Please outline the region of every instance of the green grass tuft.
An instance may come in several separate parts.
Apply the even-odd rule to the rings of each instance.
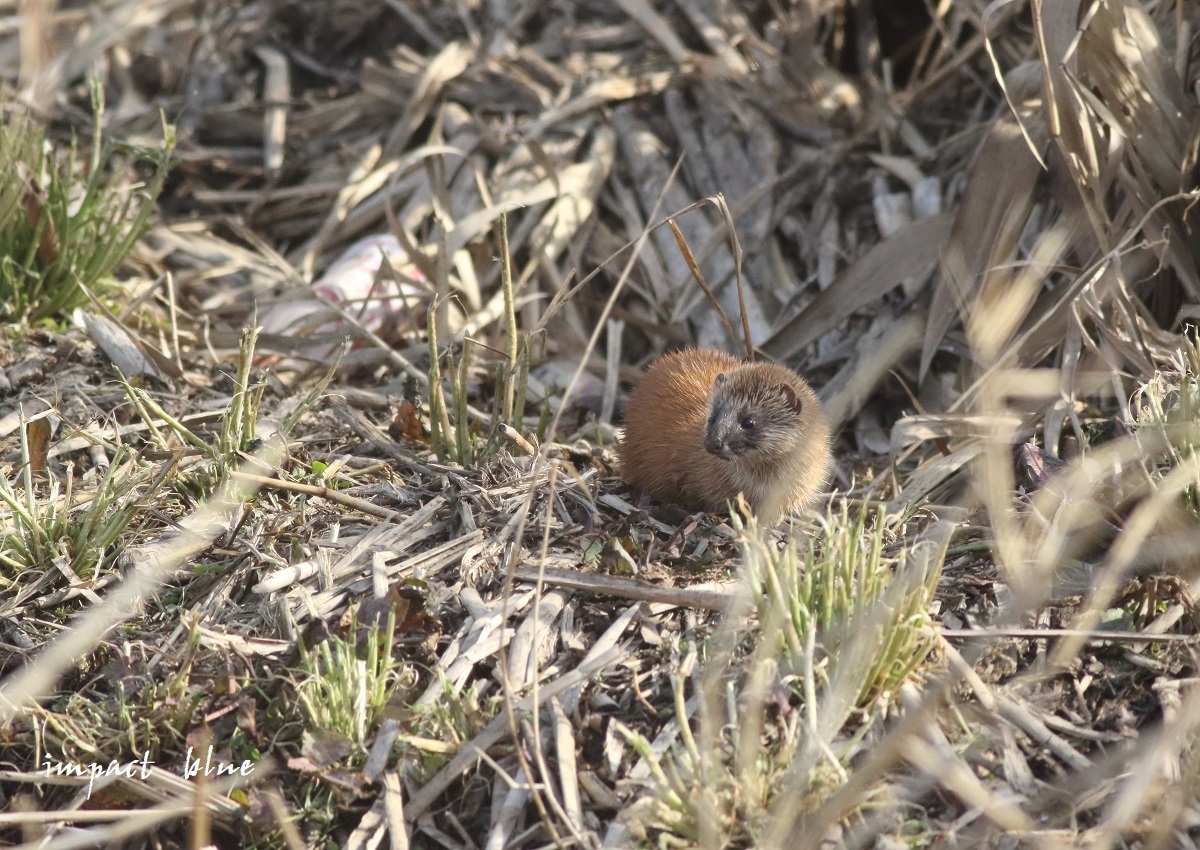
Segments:
[[[118,143],[101,136],[103,98],[98,87],[93,92],[94,124],[93,152],[85,166],[75,142],[66,153],[53,151],[39,125],[25,113],[12,110],[0,127],[0,322],[33,323],[59,319],[88,300],[88,292],[99,294],[145,230],[167,174],[174,143],[171,129],[165,128],[163,148],[149,149]],[[146,184],[121,186],[114,177],[120,163],[130,160],[151,162],[154,171]]]
[[[742,542],[744,573],[758,618],[749,655],[735,625],[716,638],[700,676],[698,700],[691,712],[683,690],[687,661],[672,676],[680,742],[662,757],[645,737],[614,720],[615,726],[647,768],[650,793],[635,802],[625,820],[645,845],[681,847],[776,846],[780,832],[849,781],[852,760],[862,752],[867,734],[888,709],[891,695],[924,659],[934,644],[927,614],[941,569],[945,541],[933,534],[926,540],[906,535],[906,519],[878,510],[853,511],[844,503],[823,518],[816,536],[792,536],[781,545],[750,520],[732,519]]]
[[[392,652],[396,624],[393,610],[384,629],[373,626],[367,630],[362,651],[358,650],[355,632],[346,638],[334,636],[309,649],[300,642],[300,655],[303,677],[295,686],[300,709],[312,731],[344,735],[364,756],[370,737],[381,722],[386,706],[402,684],[411,677],[408,670],[393,659]]]
[[[44,571],[57,563],[59,576],[76,575],[80,581],[94,579],[98,572],[111,567],[129,540],[126,531],[142,511],[144,502],[162,483],[162,475],[136,462],[127,448],[120,447],[98,482],[85,493],[76,492],[74,468],[69,465],[63,478],[51,475],[45,484],[32,469],[26,428],[21,427],[22,471],[14,482],[6,475],[0,475],[0,500],[9,514],[0,525],[0,575],[17,576],[29,570]]]
[[[838,667],[838,656],[851,648],[862,663],[854,666],[860,680],[855,701],[861,706],[881,693],[895,690],[924,659],[932,647],[928,613],[941,569],[943,553],[930,553],[931,541],[916,543],[906,532],[906,518],[888,514],[881,508],[854,512],[844,503],[819,517],[820,532],[813,536],[792,536],[781,548],[762,534],[753,518],[744,525],[734,516],[735,527],[742,533],[744,568],[763,629],[781,629],[781,662],[798,672],[805,665],[821,666],[826,656]],[[896,540],[906,540],[906,546],[892,552]],[[810,658],[815,647],[820,659]]]

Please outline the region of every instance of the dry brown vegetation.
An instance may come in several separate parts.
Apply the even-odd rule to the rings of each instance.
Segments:
[[[90,79],[103,86],[106,136],[153,150],[169,124],[177,141],[154,221],[101,297],[53,323],[14,322],[0,347],[0,843],[25,846],[486,847],[1193,847],[1200,825],[1196,616],[1200,421],[1200,239],[1196,235],[1200,6],[1179,1],[598,0],[32,1],[2,4],[0,58],[11,101],[32,107],[58,149],[93,142]],[[840,430],[834,496],[822,512],[775,532],[633,504],[612,463],[621,392],[655,354],[691,342],[743,352],[745,334],[762,354],[805,370]],[[383,323],[348,302],[330,312],[308,286],[360,237],[391,232],[408,257],[385,265],[375,284],[398,293]],[[155,768],[110,782],[45,781],[45,764],[129,764],[146,753]],[[182,780],[186,754],[209,748],[222,763],[254,765],[251,776]],[[279,303],[324,325],[309,335],[280,325],[245,333]],[[117,185],[154,178],[131,160],[117,160]]]

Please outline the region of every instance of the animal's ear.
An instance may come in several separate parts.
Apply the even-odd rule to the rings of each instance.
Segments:
[[[779,386],[789,407],[797,414],[801,413],[802,409],[802,402],[791,385],[787,384],[783,384]]]
[[[717,374],[714,379],[714,384],[719,386],[727,382],[727,375],[723,372]]]

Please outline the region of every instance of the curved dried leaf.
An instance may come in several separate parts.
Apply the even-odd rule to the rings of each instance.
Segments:
[[[920,374],[923,380],[933,356],[956,316],[962,316],[987,272],[1012,255],[1033,205],[1035,185],[1041,168],[1030,150],[1016,121],[1003,118],[995,122],[979,154],[943,254],[921,355]],[[1026,121],[1027,129],[1040,146],[1045,143],[1045,127],[1040,121]]]
[[[950,233],[953,216],[947,213],[912,222],[872,248],[869,252],[850,266],[809,304],[802,312],[776,331],[762,346],[764,352],[776,359],[785,360],[842,323],[857,310],[882,296],[906,279],[924,276],[936,263],[942,247]]]

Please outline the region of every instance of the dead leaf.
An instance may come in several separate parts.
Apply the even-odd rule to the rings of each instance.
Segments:
[[[932,302],[921,355],[920,374],[923,379],[937,350],[956,317],[965,316],[984,277],[1012,255],[1034,203],[1036,183],[1041,169],[1016,121],[1003,118],[995,123],[973,167],[964,198],[947,241],[941,263],[941,272]],[[1025,123],[1036,143],[1044,147],[1046,133],[1044,123],[1027,118]]]
[[[951,231],[953,215],[946,213],[912,222],[881,242],[847,268],[798,315],[779,328],[763,346],[763,351],[776,360],[786,360],[828,332],[840,326],[856,311],[884,295],[906,279],[925,276],[937,262],[940,251]]]
[[[394,409],[393,416],[388,429],[389,435],[395,441],[427,442],[421,422],[419,406],[405,397]]]
[[[60,249],[60,244],[54,220],[45,207],[45,194],[36,176],[25,162],[16,162],[18,175],[25,185],[25,190],[20,201],[29,227],[36,233],[40,230],[39,242],[36,254],[37,259],[43,268],[48,267],[57,259]]]
[[[48,417],[43,416],[26,423],[26,438],[28,447],[30,468],[33,472],[44,471],[51,442],[52,428]]]
[[[115,366],[128,378],[149,376],[163,381],[165,375],[156,362],[166,358],[153,358],[148,356],[143,345],[139,345],[129,330],[122,325],[106,317],[94,314],[83,313],[83,321],[88,334]]]

